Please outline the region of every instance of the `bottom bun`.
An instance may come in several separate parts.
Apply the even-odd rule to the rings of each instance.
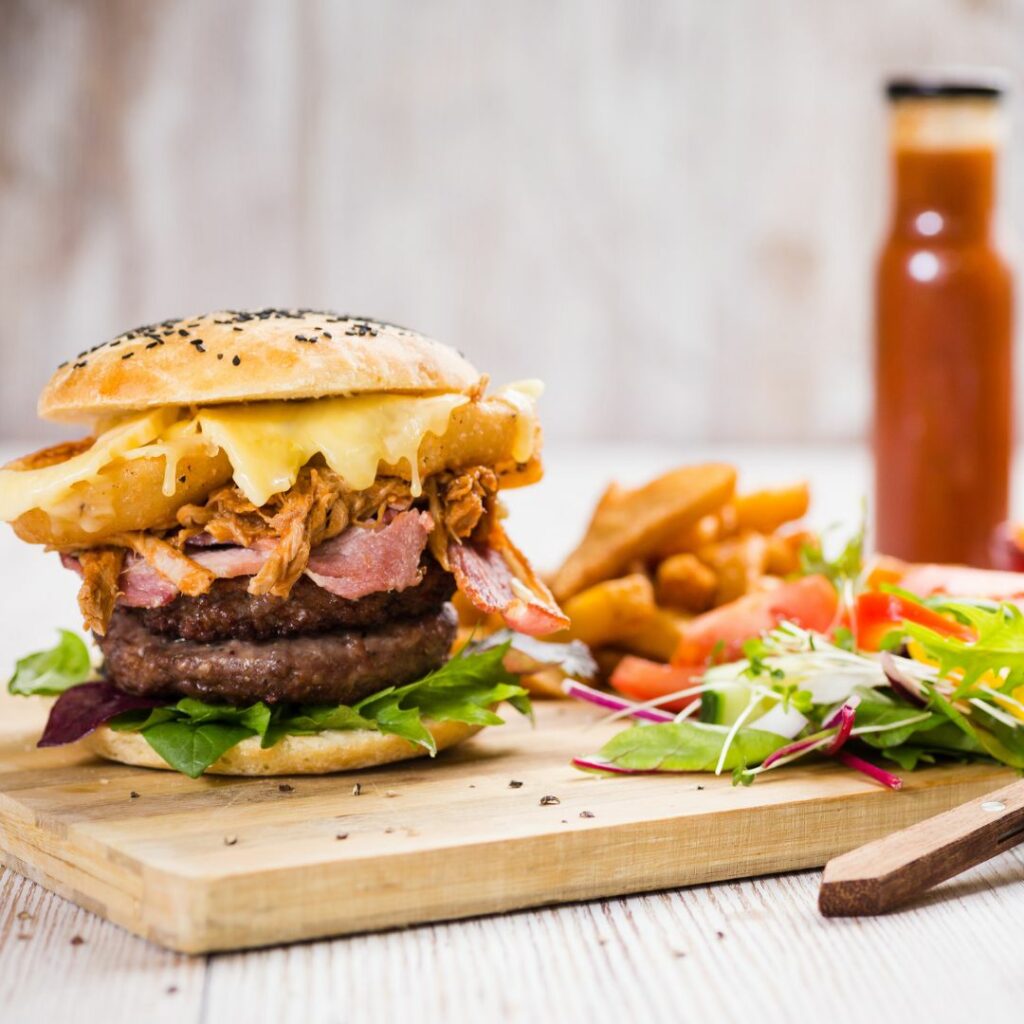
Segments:
[[[245,739],[206,769],[207,774],[260,776],[303,774],[325,774],[378,766],[426,755],[424,748],[396,736],[368,730],[329,730],[313,735],[286,735],[271,748],[262,749],[256,736]],[[142,767],[172,770],[138,732],[118,732],[106,726],[101,726],[83,742],[94,753],[114,761]],[[456,722],[428,723],[427,727],[433,736],[439,751],[456,744],[476,733],[481,727]]]

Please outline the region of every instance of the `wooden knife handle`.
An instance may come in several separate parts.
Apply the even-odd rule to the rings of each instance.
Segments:
[[[835,858],[825,866],[819,897],[819,909],[825,916],[846,916],[879,914],[895,908],[940,882],[990,858],[1024,840],[1024,781],[1020,781]]]

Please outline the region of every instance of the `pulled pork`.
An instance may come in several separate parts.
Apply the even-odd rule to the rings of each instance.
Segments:
[[[351,526],[383,519],[387,514],[411,508],[414,502],[409,483],[398,478],[381,478],[368,489],[352,492],[337,474],[323,466],[306,466],[290,490],[274,495],[264,506],[255,507],[233,483],[214,490],[203,504],[184,505],[176,514],[180,528],[163,536],[150,532],[125,533],[109,538],[103,547],[78,553],[84,577],[78,600],[87,626],[102,635],[113,609],[126,549],[134,552],[185,594],[193,597],[208,591],[216,576],[189,556],[185,544],[194,538],[243,547],[272,547],[269,558],[249,581],[248,591],[255,595],[270,594],[284,598],[307,567],[311,550]],[[458,473],[446,472],[430,477],[424,484],[424,495],[435,524],[428,543],[432,554],[447,571],[449,541],[460,541],[488,527],[494,515],[498,480],[491,468],[478,467]]]
[[[275,495],[261,508],[253,505],[234,484],[215,490],[204,505],[185,505],[176,515],[182,527],[174,541],[182,548],[188,539],[202,532],[218,543],[230,543],[249,548],[261,541],[273,541],[274,548],[270,558],[249,583],[249,593],[286,597],[305,569],[312,548],[338,534],[351,524],[381,517],[387,509],[404,510],[412,505],[412,496],[407,483],[397,479],[382,479],[364,491],[350,491],[337,474],[325,467],[305,467],[290,490]]]
[[[141,557],[164,577],[173,583],[184,595],[195,596],[207,592],[216,577],[212,572],[194,561],[173,545],[151,533],[138,531],[116,535],[108,539],[108,543],[129,549]]]
[[[450,569],[448,557],[448,547],[450,540],[460,541],[470,537],[493,511],[498,487],[497,475],[488,467],[476,467],[459,473],[443,473],[426,480],[424,487],[431,513],[436,526],[429,539],[430,552],[446,570]]]
[[[122,548],[103,547],[84,551],[77,557],[81,567],[82,582],[78,595],[78,601],[85,627],[101,635],[105,634],[107,624],[112,614],[118,591],[118,582],[126,554]]]

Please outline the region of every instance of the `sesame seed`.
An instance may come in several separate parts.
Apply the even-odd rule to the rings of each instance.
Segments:
[[[121,356],[122,360],[126,360],[131,358],[132,357],[134,353],[133,352],[129,352],[127,353],[126,353]]]
[[[236,367],[240,365],[241,360],[239,356],[235,355],[232,359],[232,364]]]

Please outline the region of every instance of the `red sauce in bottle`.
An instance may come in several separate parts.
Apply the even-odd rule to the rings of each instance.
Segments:
[[[894,198],[891,228],[878,262],[876,288],[874,437],[876,541],[879,551],[908,560],[990,565],[990,546],[995,526],[1006,519],[1012,439],[1012,273],[994,237],[995,185],[1001,126],[997,89],[918,92],[891,84]]]

